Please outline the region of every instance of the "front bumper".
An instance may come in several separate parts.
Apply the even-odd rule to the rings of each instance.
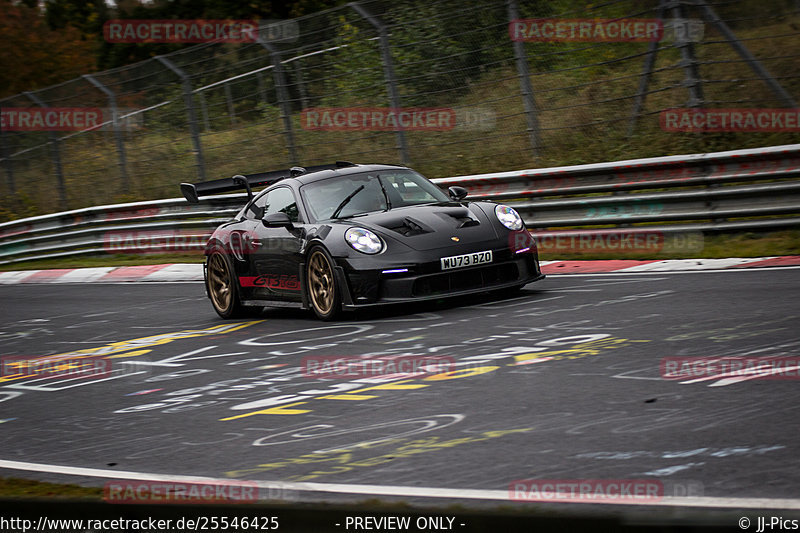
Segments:
[[[465,268],[442,271],[438,257],[434,260],[411,265],[399,263],[378,268],[360,269],[346,260],[338,260],[340,271],[346,280],[349,294],[343,294],[344,308],[352,308],[393,303],[423,301],[471,294],[523,285],[544,278],[539,266],[537,254],[533,252],[514,254],[509,249],[493,251],[494,262],[488,264]]]

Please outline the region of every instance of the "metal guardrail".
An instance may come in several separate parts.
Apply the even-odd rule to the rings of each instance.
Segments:
[[[666,233],[773,229],[800,226],[800,144],[746,150],[677,156],[445,178],[432,180],[442,187],[457,185],[468,188],[471,198],[503,201],[519,210],[529,230],[549,235],[599,232],[643,230]],[[189,204],[182,198],[95,207],[23,219],[0,224],[0,265],[29,260],[110,253],[200,251],[214,228],[232,217],[244,203],[246,194],[212,196],[198,204]]]

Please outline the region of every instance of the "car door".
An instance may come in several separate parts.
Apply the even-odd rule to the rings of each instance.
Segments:
[[[250,241],[250,258],[254,277],[246,281],[253,286],[253,298],[277,300],[301,301],[299,269],[301,244],[304,231],[297,206],[295,195],[290,187],[282,186],[271,190],[256,201],[256,209],[252,234],[256,237]],[[292,227],[268,227],[262,222],[263,218],[276,213],[285,213],[292,223]]]

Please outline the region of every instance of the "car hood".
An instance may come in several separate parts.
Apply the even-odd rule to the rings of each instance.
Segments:
[[[455,248],[477,242],[494,240],[499,237],[494,223],[476,203],[444,203],[404,207],[356,217],[341,221],[356,226],[362,226],[382,235],[399,241],[413,249],[421,251],[451,247]]]

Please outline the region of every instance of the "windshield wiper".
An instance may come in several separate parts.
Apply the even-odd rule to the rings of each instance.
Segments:
[[[383,211],[389,211],[392,207],[392,205],[385,187],[379,175],[378,174],[377,178],[384,197],[386,202],[386,209]]]
[[[338,216],[338,220],[342,220],[360,217],[367,216],[371,213],[368,212],[364,212],[360,213],[356,213],[339,217]]]
[[[356,194],[365,188],[365,185],[361,185],[347,196],[337,207],[334,211],[331,217],[333,219],[337,218],[342,209],[345,207]]]

